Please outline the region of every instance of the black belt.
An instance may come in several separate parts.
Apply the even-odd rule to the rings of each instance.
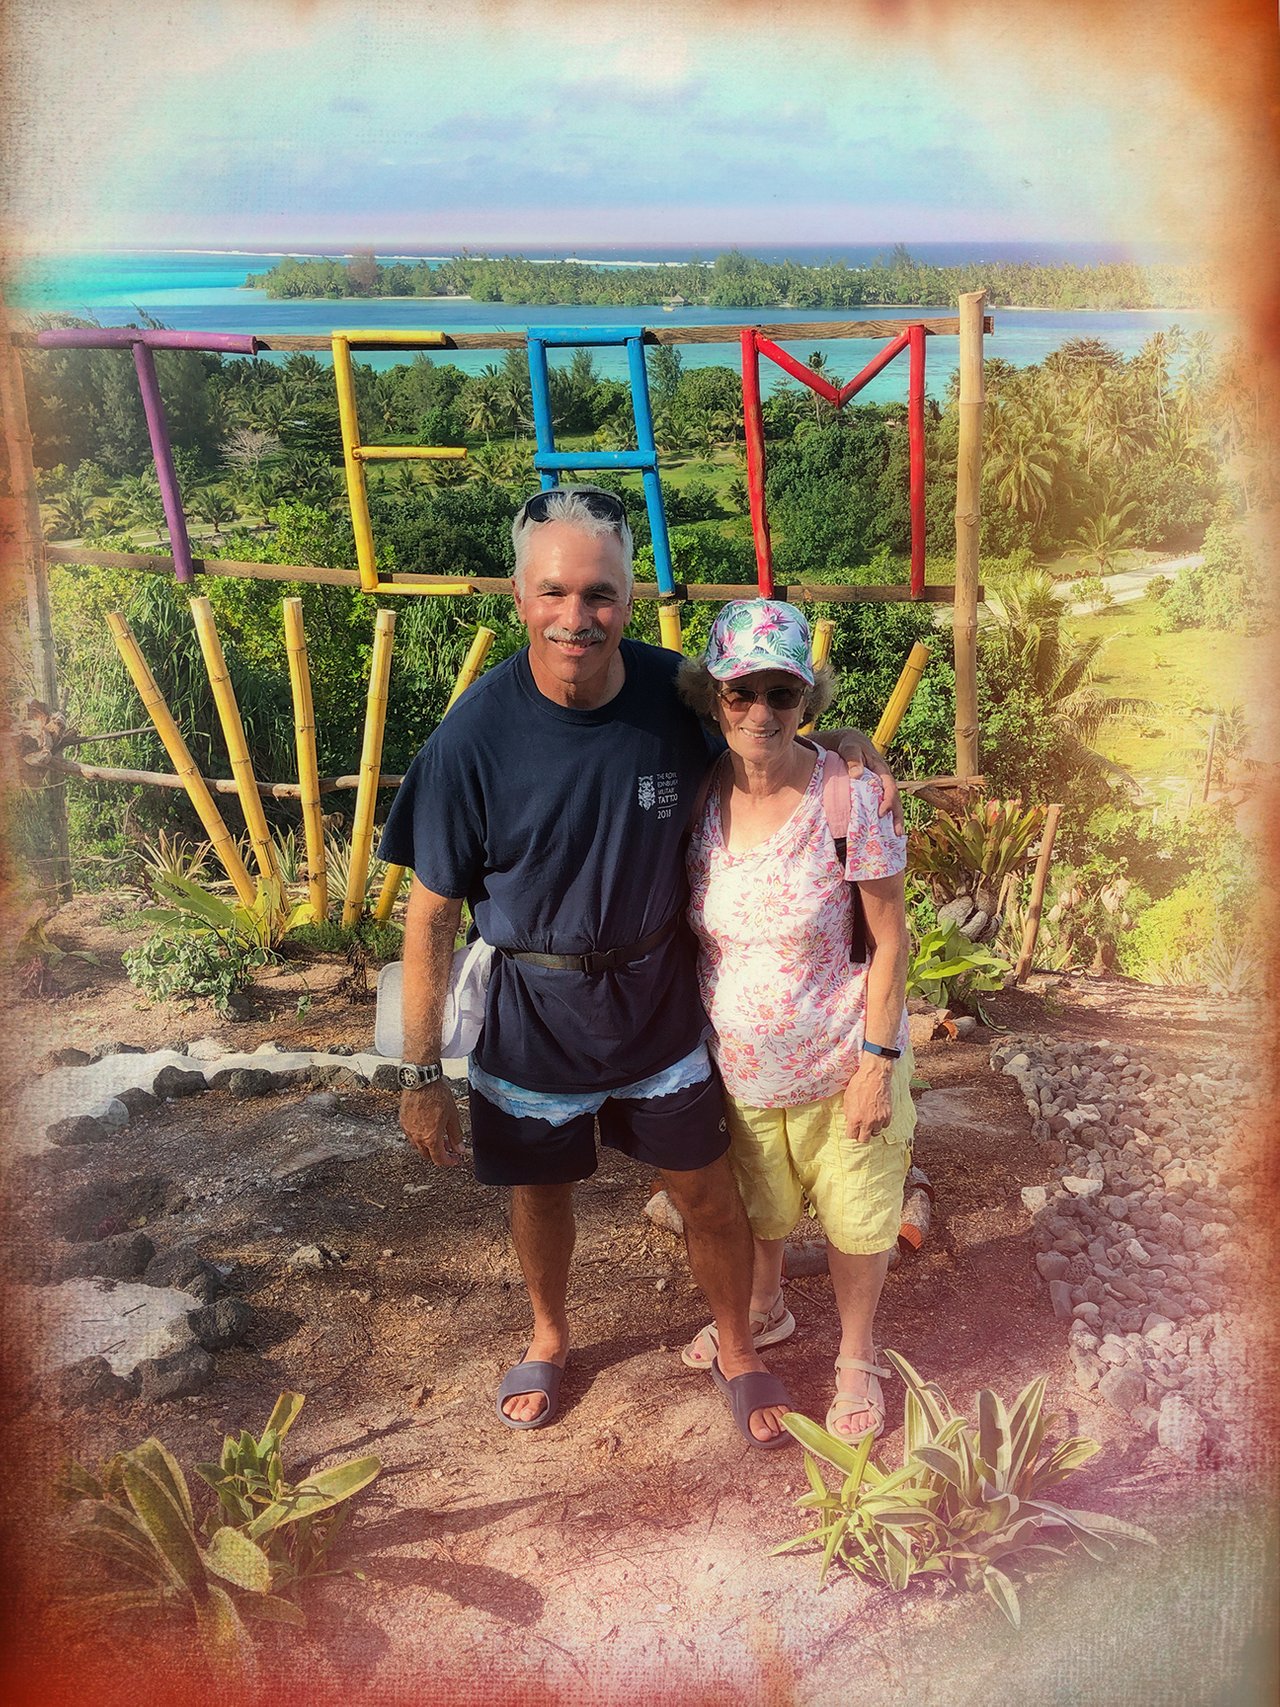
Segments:
[[[574,970],[589,974],[594,974],[610,970],[639,958],[660,944],[673,930],[678,920],[678,914],[661,927],[636,943],[604,951],[596,951],[580,955],[548,954],[529,951],[500,950],[508,958],[545,968]]]

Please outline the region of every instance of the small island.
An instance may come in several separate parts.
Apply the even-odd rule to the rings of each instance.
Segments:
[[[629,307],[663,304],[720,309],[786,308],[835,310],[887,306],[954,306],[960,293],[986,288],[991,306],[1104,312],[1139,309],[1204,309],[1214,306],[1207,271],[1201,267],[1110,262],[1093,265],[1039,265],[1022,262],[978,263],[944,267],[921,262],[901,243],[868,266],[767,262],[733,249],[709,261],[611,266],[574,260],[536,261],[519,256],[460,255],[440,262],[396,260],[382,264],[369,249],[341,258],[288,256],[265,272],[249,274],[245,285],[264,290],[272,299],[402,297],[470,299],[495,303]]]

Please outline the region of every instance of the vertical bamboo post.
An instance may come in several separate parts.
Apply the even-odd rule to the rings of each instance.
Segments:
[[[316,722],[301,598],[291,597],[283,600],[282,605],[294,716],[298,774],[306,846],[308,893],[314,918],[321,922],[327,917],[328,897],[325,844],[316,745]]]
[[[821,668],[829,662],[834,637],[835,623],[831,618],[821,618],[813,625],[812,658],[815,671]],[[804,735],[811,733],[814,727],[814,720],[810,720],[801,726],[800,733]]]
[[[191,754],[128,624],[118,612],[110,612],[106,619],[114,641],[155,728],[199,818],[206,835],[223,865],[240,901],[251,906],[256,898],[256,889],[235,842],[214,801],[212,793],[199,773]]]
[[[983,369],[983,313],[986,297],[985,290],[960,294],[959,434],[956,499],[956,558],[953,633],[956,691],[955,730],[957,776],[978,774],[977,639],[977,592],[979,581],[980,508],[983,424],[985,404]]]
[[[682,629],[679,607],[676,603],[663,603],[659,604],[658,615],[661,641],[663,648],[681,654],[683,646]]]
[[[362,913],[369,866],[386,715],[395,615],[391,610],[380,609],[377,613],[371,661],[362,752],[352,834],[342,925],[346,928],[357,923]]]
[[[470,648],[459,671],[442,716],[446,715],[464,691],[472,685],[482,671],[485,660],[495,638],[495,632],[484,626],[479,626]],[[372,915],[376,921],[383,922],[390,917],[402,886],[406,868],[401,865],[389,865]]]
[[[1041,845],[1034,873],[1031,893],[1020,953],[1014,971],[1014,982],[1017,986],[1024,981],[1031,968],[1037,938],[1054,841],[1062,808],[1060,804],[1054,804],[1049,807],[1042,836]]]
[[[272,843],[224,653],[216,628],[208,597],[198,596],[190,600],[190,608],[209,678],[243,813],[260,874],[263,880],[274,883],[279,881]]]
[[[814,624],[812,650],[813,662],[815,669],[821,668],[829,662],[834,638],[835,622],[830,618],[821,618]]]
[[[3,420],[13,518],[12,531],[0,528],[0,565],[15,572],[4,577],[9,586],[17,582],[16,563],[20,558],[25,588],[34,695],[52,711],[59,709],[59,691],[43,536],[33,457],[33,446],[19,349],[12,343],[5,302],[0,294],[0,416]],[[64,780],[34,793],[36,809],[44,819],[42,839],[49,850],[49,873],[59,902],[71,900],[72,888]]]
[[[910,652],[872,738],[874,745],[883,753],[892,741],[928,662],[930,651],[922,642],[915,642]]]

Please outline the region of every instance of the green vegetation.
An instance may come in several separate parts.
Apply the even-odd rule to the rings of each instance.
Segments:
[[[265,290],[272,298],[404,296],[466,296],[477,300],[507,303],[640,306],[680,299],[687,303],[723,308],[843,308],[870,305],[954,305],[960,293],[986,288],[993,305],[1097,310],[1203,306],[1210,300],[1207,274],[1195,267],[1141,267],[1126,263],[1040,266],[1026,263],[971,264],[946,268],[920,262],[901,244],[868,267],[850,267],[844,261],[824,264],[771,263],[731,250],[708,263],[615,268],[571,261],[535,262],[516,256],[494,257],[465,254],[435,265],[424,261],[380,264],[368,250],[347,260],[287,257],[265,272],[249,274],[245,284]]]
[[[282,1393],[259,1440],[247,1431],[226,1438],[219,1462],[195,1466],[197,1474],[215,1491],[218,1500],[199,1523],[187,1479],[173,1455],[154,1437],[108,1461],[96,1476],[74,1462],[63,1469],[57,1490],[69,1509],[68,1540],[106,1569],[109,1587],[80,1587],[77,1603],[81,1610],[106,1621],[140,1609],[193,1621],[206,1662],[215,1677],[247,1680],[255,1676],[255,1653],[245,1618],[300,1628],[307,1620],[296,1596],[306,1583],[328,1573],[329,1552],[343,1525],[347,1502],[375,1479],[382,1467],[378,1457],[357,1458],[290,1483],[285,1477],[280,1445],[305,1402],[299,1393]]]
[[[1096,1560],[1111,1559],[1121,1539],[1155,1545],[1154,1538],[1140,1528],[1106,1514],[1065,1507],[1045,1496],[1100,1450],[1098,1443],[1079,1436],[1048,1446],[1044,1376],[1028,1384],[1010,1408],[990,1389],[977,1394],[977,1425],[956,1414],[936,1383],[924,1381],[904,1358],[888,1350],[884,1355],[906,1383],[903,1467],[889,1474],[872,1456],[873,1438],[844,1442],[800,1413],[786,1413],[782,1422],[804,1448],[809,1491],[796,1504],[819,1515],[818,1527],[774,1549],[775,1553],[821,1544],[820,1584],[836,1562],[882,1586],[901,1592],[922,1575],[942,1578],[961,1591],[983,1590],[1016,1629],[1022,1621],[1016,1578],[1048,1561],[1063,1557],[1074,1542]],[[824,1463],[840,1473],[839,1491],[829,1490],[822,1472]]]

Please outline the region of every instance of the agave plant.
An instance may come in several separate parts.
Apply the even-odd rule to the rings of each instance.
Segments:
[[[260,879],[254,904],[225,901],[192,879],[174,876],[156,880],[157,899],[165,904],[142,910],[137,917],[179,932],[211,935],[233,952],[264,963],[273,957],[276,947],[290,931],[313,917],[308,901],[292,902],[278,879]]]
[[[328,834],[326,838],[326,866],[330,895],[346,896],[351,859],[351,842]],[[380,889],[387,869],[386,863],[371,855],[369,859],[365,885],[365,897]]]
[[[120,1581],[115,1587],[81,1598],[80,1607],[105,1616],[136,1609],[175,1611],[193,1617],[210,1669],[244,1678],[256,1669],[245,1617],[303,1627],[306,1615],[290,1596],[304,1578],[316,1575],[337,1530],[340,1506],[377,1477],[382,1465],[375,1456],[355,1459],[290,1484],[284,1480],[278,1445],[305,1402],[300,1394],[281,1393],[260,1441],[246,1431],[238,1440],[227,1438],[220,1463],[196,1468],[218,1493],[219,1501],[198,1530],[187,1478],[170,1452],[154,1437],[110,1460],[97,1477],[75,1462],[63,1469],[57,1492],[71,1508],[69,1541],[102,1561]]]
[[[1009,1408],[989,1389],[977,1394],[978,1425],[954,1413],[941,1388],[923,1378],[896,1352],[884,1353],[906,1384],[903,1467],[890,1474],[872,1455],[872,1436],[855,1443],[839,1438],[798,1412],[787,1412],[782,1423],[804,1448],[808,1491],[796,1504],[821,1514],[818,1526],[772,1550],[779,1553],[814,1544],[821,1544],[820,1586],[835,1562],[898,1591],[921,1575],[942,1576],[960,1590],[983,1589],[1016,1628],[1022,1616],[1014,1577],[1036,1563],[1062,1556],[1073,1541],[1094,1559],[1109,1559],[1121,1539],[1155,1544],[1148,1532],[1107,1514],[1065,1507],[1044,1496],[1100,1450],[1098,1443],[1079,1436],[1047,1445],[1043,1376],[1028,1384]],[[842,1474],[838,1491],[828,1488],[819,1464],[828,1463]]]
[[[170,837],[164,830],[160,830],[155,840],[143,840],[139,852],[144,870],[144,880],[152,890],[157,881],[172,878],[195,880],[205,871],[212,845],[208,840],[194,843],[181,834]]]

